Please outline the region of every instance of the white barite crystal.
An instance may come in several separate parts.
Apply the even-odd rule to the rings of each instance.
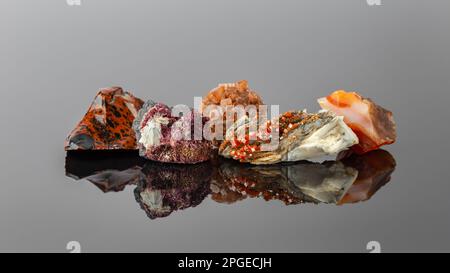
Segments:
[[[147,149],[151,147],[152,146],[159,145],[162,134],[161,131],[161,125],[166,125],[169,123],[169,119],[165,117],[158,116],[154,116],[152,119],[147,122],[146,126],[142,129],[141,134],[141,138],[139,139],[139,143],[143,144],[146,148]]]
[[[302,140],[299,145],[295,145],[293,149],[289,151],[281,161],[294,161],[318,159],[331,155],[335,155],[344,150],[358,143],[358,138],[356,135],[345,123],[342,116],[336,116],[328,123],[323,126],[306,138]]]
[[[141,199],[142,197],[142,202],[152,211],[164,212],[169,211],[172,209],[168,206],[164,206],[163,201],[163,195],[162,195],[160,190],[148,190],[146,189],[140,193]]]

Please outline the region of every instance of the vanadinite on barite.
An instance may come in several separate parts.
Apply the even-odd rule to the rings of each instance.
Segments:
[[[226,133],[226,139],[219,148],[219,154],[225,157],[253,164],[272,164],[282,162],[308,160],[320,160],[324,158],[322,157],[335,155],[345,150],[358,143],[358,139],[354,132],[344,123],[343,117],[337,116],[330,112],[323,112],[312,114],[305,111],[289,111],[274,119],[267,122],[266,130],[256,132],[256,137],[250,138],[249,130],[255,121],[245,116],[236,122],[234,126],[228,129]],[[279,137],[278,141],[272,141],[272,137]],[[272,146],[272,149],[266,149],[271,147],[269,147],[264,145]],[[270,134],[270,138],[267,138],[267,134]],[[273,132],[279,132],[274,135]]]
[[[133,121],[144,102],[128,92],[124,92],[121,87],[101,88],[87,112],[83,118],[66,139],[65,146],[65,150],[136,150],[137,148],[135,135],[132,126]]]
[[[196,110],[190,110],[189,114],[180,117],[172,115],[172,109],[166,105],[161,103],[156,103],[150,100],[144,104],[134,122],[133,127],[139,147],[140,155],[151,160],[170,163],[177,163],[192,164],[209,160],[211,156],[212,148],[211,142],[203,139],[202,132],[203,124],[208,120],[197,113],[200,123],[199,137],[196,137],[195,127],[194,129]]]

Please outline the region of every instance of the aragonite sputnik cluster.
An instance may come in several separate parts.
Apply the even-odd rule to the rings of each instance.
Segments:
[[[215,122],[215,124],[222,127],[222,132],[218,132],[216,125],[211,128],[212,132],[217,133],[215,132],[221,133],[222,137],[221,138],[213,137],[213,147],[218,148],[226,132],[226,128],[227,116],[225,111],[230,107],[240,107],[255,106],[257,111],[260,105],[263,105],[263,101],[256,91],[250,89],[246,80],[242,80],[234,83],[224,83],[220,84],[215,88],[209,91],[207,95],[204,95],[200,109],[203,115]],[[222,114],[218,113],[211,109],[211,106],[219,107]],[[231,120],[231,123],[238,121],[236,120]]]
[[[140,155],[148,159],[162,162],[173,163],[184,163],[191,164],[206,161],[211,157],[212,152],[211,142],[202,138],[198,139],[195,136],[195,130],[194,126],[195,118],[195,110],[191,110],[189,114],[179,117],[173,116],[171,108],[164,104],[160,103],[156,103],[150,100],[145,103],[134,122],[133,126],[138,144]],[[200,117],[202,124],[207,121],[207,118]]]
[[[226,83],[220,84],[215,88],[208,92],[208,94],[203,98],[201,108],[202,110],[211,105],[226,106],[230,106],[243,105],[241,106],[253,105],[258,106],[263,104],[261,97],[257,93],[257,92],[250,89],[246,80],[242,80],[234,83]]]
[[[125,92],[119,87],[105,88],[100,90],[83,118],[68,136],[65,143],[65,150],[134,150],[137,148],[135,135],[132,129],[132,124],[137,114],[144,102],[138,98],[134,97],[131,93]]]

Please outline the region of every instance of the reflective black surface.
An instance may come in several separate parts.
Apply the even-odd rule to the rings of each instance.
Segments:
[[[266,201],[277,200],[281,201],[286,205],[296,205],[306,203],[324,203],[342,205],[348,203],[355,203],[368,200],[383,186],[389,182],[396,165],[394,157],[386,150],[377,150],[364,155],[346,154],[342,153],[337,161],[327,161],[320,164],[307,161],[259,166],[241,163],[216,156],[210,161],[198,164],[167,164],[144,160],[136,152],[104,151],[71,151],[66,154],[66,175],[75,179],[90,182],[106,193],[123,191],[126,186],[134,185],[134,197],[150,219],[170,216],[173,211],[182,210],[199,205],[207,196],[219,203],[231,204],[247,198],[261,198]]]

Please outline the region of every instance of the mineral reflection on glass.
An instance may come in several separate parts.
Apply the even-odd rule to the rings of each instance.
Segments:
[[[354,133],[344,122],[342,117],[336,116],[328,112],[322,112],[315,114],[311,114],[304,111],[291,111],[283,114],[276,120],[268,123],[265,131],[258,130],[256,137],[250,138],[249,128],[251,127],[252,120],[245,116],[237,121],[235,125],[227,130],[227,139],[221,145],[218,153],[225,157],[253,164],[272,164],[282,162],[286,162],[306,160],[317,160],[330,155],[336,155],[341,152],[358,143],[358,138]],[[263,151],[263,144],[269,145],[272,140],[266,136],[270,136],[274,130],[278,131],[279,141],[279,145],[275,145],[272,151]]]
[[[384,150],[377,150],[361,155],[353,155],[347,158],[341,159],[345,164],[358,170],[358,177],[346,194],[339,202],[338,204],[353,203],[369,200],[377,191],[391,180],[391,176],[396,167],[396,162],[393,156],[388,152]]]
[[[266,201],[274,199],[283,201],[286,205],[297,204],[306,202],[313,203],[337,203],[350,187],[356,179],[358,172],[355,168],[347,167],[341,162],[335,162],[331,161],[320,164],[309,162],[300,162],[287,164],[265,165],[261,166],[245,165],[232,162],[225,162],[220,168],[220,175],[222,180],[226,182],[231,192],[237,192],[244,196],[264,198]]]
[[[268,165],[258,165],[244,164],[217,156],[211,161],[192,165],[172,164],[147,161],[134,152],[107,151],[103,152],[87,152],[73,151],[68,153],[66,159],[66,175],[77,180],[84,179],[94,184],[104,192],[114,192],[121,191],[128,185],[135,186],[134,193],[136,201],[151,219],[168,216],[174,211],[197,206],[210,194],[211,199],[219,203],[231,204],[247,198],[261,198],[267,201],[278,200],[287,205],[310,203],[316,204],[325,203],[340,205],[365,201],[369,199],[383,186],[389,182],[396,166],[395,158],[388,152],[381,149],[361,155],[354,154],[350,151],[342,152],[335,161],[327,161],[320,164],[306,161]]]
[[[124,91],[119,87],[103,88],[98,93],[84,117],[72,131],[65,141],[65,150],[133,150],[137,149],[135,135],[132,129],[132,123],[143,103],[143,101]]]
[[[139,147],[140,155],[151,160],[170,163],[179,163],[192,164],[209,160],[211,156],[212,149],[211,142],[203,139],[201,128],[197,133],[195,129],[196,114],[195,110],[191,110],[188,114],[180,117],[172,115],[172,109],[166,105],[161,103],[156,103],[150,100],[144,104],[133,124],[133,128],[135,132]],[[200,129],[207,120],[198,113],[201,124]]]
[[[201,163],[193,165],[167,164],[148,162],[142,170],[142,175],[138,184],[134,192],[136,201],[138,202],[149,218],[153,219],[168,216],[174,211],[181,210],[199,205],[210,193],[210,185],[212,174],[212,168],[210,162]]]
[[[84,179],[92,183],[104,192],[118,192],[123,190],[128,185],[135,184],[139,181],[139,177],[141,174],[141,169],[145,162],[145,160],[139,156],[137,151],[67,151],[65,167],[66,175],[76,180]]]
[[[273,165],[257,165],[241,164],[228,160],[223,160],[214,176],[212,184],[212,199],[218,202],[231,204],[246,198],[262,198],[267,201],[272,200],[279,200],[288,205],[304,203],[328,203],[341,205],[347,203],[354,203],[368,200],[373,195],[384,185],[388,183],[396,165],[394,158],[389,152],[382,150],[377,150],[361,156],[357,155],[342,154],[342,160],[324,162],[320,164],[305,161],[292,163],[285,163]]]
[[[391,112],[376,104],[370,99],[364,98],[355,92],[347,92],[343,90],[338,90],[326,97],[317,100],[322,108],[333,112],[338,115],[343,116],[345,121],[356,134],[359,140],[359,144],[353,147],[354,152],[361,154],[378,149],[382,146],[394,143],[397,137],[395,121]]]

